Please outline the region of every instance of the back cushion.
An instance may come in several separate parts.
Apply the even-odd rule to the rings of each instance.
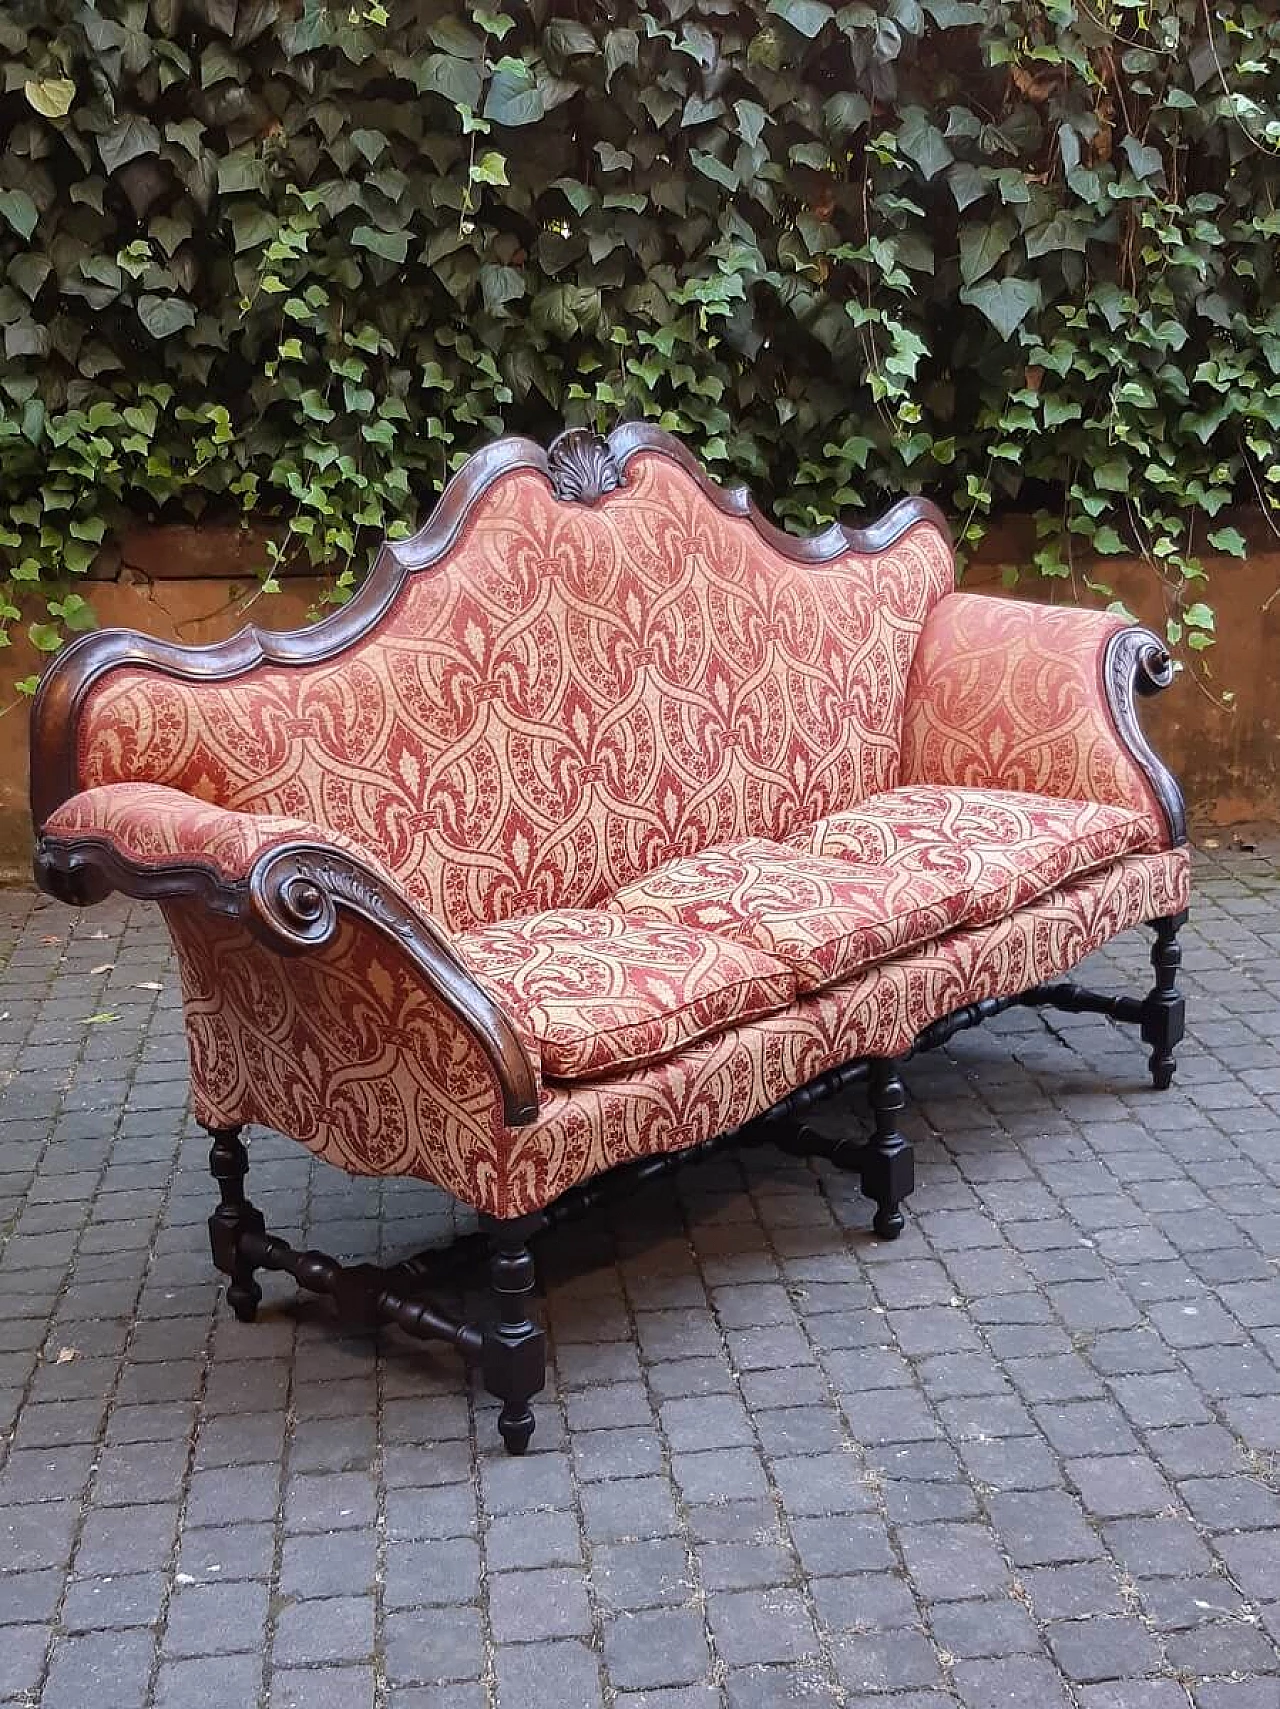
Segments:
[[[796,563],[765,542],[748,519],[723,516],[684,469],[660,453],[642,452],[626,463],[626,486],[591,507],[558,501],[542,474],[522,469],[499,478],[478,502],[460,539],[440,563],[411,575],[375,631],[323,665],[258,667],[226,683],[192,683],[134,667],[119,668],[90,692],[80,724],[81,786],[135,778],[168,784],[229,807],[298,816],[365,842],[429,912],[453,930],[545,907],[589,907],[670,857],[753,835],[776,839],[897,783],[906,680],[923,620],[953,579],[951,549],[938,529],[920,522],[879,556],[848,554],[820,565]]]

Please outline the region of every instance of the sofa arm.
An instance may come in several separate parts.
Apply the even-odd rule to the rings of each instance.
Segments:
[[[491,1071],[499,1112],[506,1125],[523,1125],[536,1116],[541,1086],[533,1058],[511,1019],[475,977],[438,926],[418,910],[389,872],[351,839],[293,818],[231,811],[158,784],[118,783],[82,791],[59,806],[39,829],[35,873],[42,888],[73,906],[94,903],[113,891],[163,902],[183,966],[184,996],[189,996],[190,975],[209,943],[224,936],[229,922],[255,960],[304,957],[324,950],[330,960],[339,938],[353,966],[381,967],[390,960],[421,987],[420,996],[432,1011],[433,1051],[455,1031],[458,1058],[479,1055]],[[255,1027],[255,1007],[246,1002],[235,1014],[235,1027],[241,1031]],[[278,1112],[234,1117],[286,1127]],[[258,970],[265,983],[288,982],[287,970]],[[193,1054],[193,1079],[199,1104],[199,1077]]]
[[[1186,840],[1185,810],[1179,785],[1150,746],[1137,719],[1136,699],[1159,692],[1173,681],[1173,661],[1156,635],[1115,615],[1076,608],[1046,606],[983,594],[952,592],[937,603],[923,628],[909,677],[904,722],[901,775],[903,782],[1017,790],[1128,807],[1150,814],[1158,842],[1175,845]]]

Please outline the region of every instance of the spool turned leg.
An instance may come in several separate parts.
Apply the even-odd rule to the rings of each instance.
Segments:
[[[914,1190],[914,1160],[912,1147],[900,1130],[900,1119],[905,1106],[905,1090],[893,1059],[874,1059],[870,1064],[868,1081],[870,1102],[874,1123],[873,1135],[862,1153],[861,1188],[864,1195],[875,1201],[877,1208],[873,1222],[874,1232],[884,1240],[895,1240],[905,1227],[899,1204]]]
[[[524,1454],[536,1425],[529,1401],[545,1384],[545,1333],[530,1319],[529,1308],[535,1284],[534,1262],[526,1240],[543,1225],[540,1216],[507,1220],[483,1219],[491,1243],[490,1279],[498,1310],[498,1321],[485,1331],[482,1358],[483,1378],[487,1391],[503,1401],[498,1426],[509,1454]]]
[[[1145,1000],[1141,1022],[1141,1037],[1150,1047],[1149,1067],[1155,1088],[1162,1091],[1170,1086],[1175,1068],[1175,1049],[1185,1033],[1185,1003],[1176,983],[1182,957],[1176,936],[1189,915],[1185,910],[1178,914],[1162,917],[1153,922],[1156,936],[1151,955],[1156,983]]]
[[[254,1267],[241,1250],[241,1236],[251,1233],[261,1235],[265,1232],[264,1216],[245,1196],[244,1181],[248,1166],[248,1154],[240,1137],[241,1127],[208,1130],[212,1141],[209,1161],[210,1171],[220,1188],[220,1202],[208,1222],[214,1266],[230,1278],[226,1292],[227,1301],[240,1322],[254,1322],[262,1293],[254,1278]]]

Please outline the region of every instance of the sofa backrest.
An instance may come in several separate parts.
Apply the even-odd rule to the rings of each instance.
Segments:
[[[167,784],[235,809],[293,815],[358,839],[377,853],[425,908],[452,930],[548,906],[590,906],[673,855],[748,836],[780,837],[897,782],[906,680],[924,618],[953,581],[952,553],[938,514],[915,500],[863,535],[835,527],[812,541],[793,540],[763,521],[744,495],[715,489],[676,442],[650,429],[628,428],[607,443],[584,433],[566,435],[548,455],[526,441],[499,441],[465,466],[416,540],[387,547],[370,582],[338,616],[304,635],[239,637],[181,671],[123,657],[88,687],[78,709],[78,787],[136,778]]]

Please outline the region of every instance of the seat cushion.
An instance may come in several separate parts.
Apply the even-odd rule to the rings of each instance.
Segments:
[[[606,911],[562,910],[533,914],[477,928],[454,939],[457,949],[539,1050],[545,1077],[573,1079],[618,1072],[666,1057],[706,1036],[785,1007],[796,995],[796,979],[787,966],[747,945],[683,926],[634,920]]]
[[[807,852],[906,871],[924,870],[941,882],[966,882],[971,891],[963,922],[970,927],[995,921],[1070,879],[1084,875],[1127,854],[1160,847],[1160,831],[1148,815],[1131,809],[1012,791],[916,785],[870,796],[855,810],[829,816],[792,841]]]
[[[634,917],[669,921],[752,946],[792,967],[801,991],[811,991],[848,976],[860,968],[934,938],[959,924],[970,896],[966,878],[888,865],[872,866],[809,854],[764,839],[749,839],[678,858],[618,889],[608,906]]]

